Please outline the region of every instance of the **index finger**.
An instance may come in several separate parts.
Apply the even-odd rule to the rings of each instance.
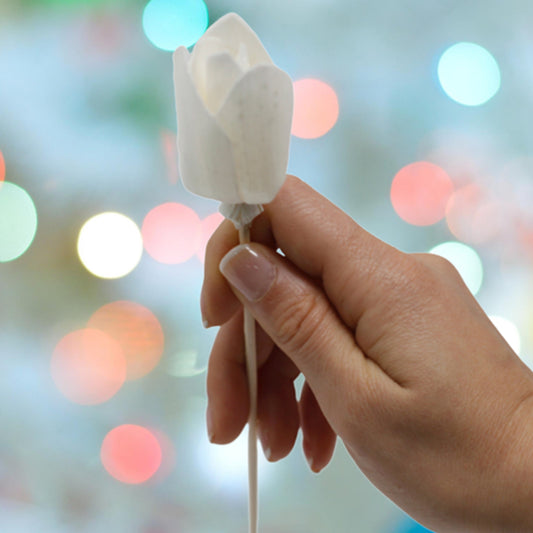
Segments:
[[[252,240],[280,249],[289,260],[303,272],[313,278],[319,278],[329,299],[349,327],[355,327],[359,317],[367,306],[369,297],[378,299],[385,286],[380,287],[379,277],[387,278],[387,267],[397,266],[404,254],[368,233],[344,212],[299,179],[290,175],[274,200],[265,206],[265,212],[252,223]],[[237,233],[232,224],[226,220],[211,238],[206,251],[205,276],[202,294],[202,308],[205,320],[212,325],[224,323],[236,312],[240,305],[218,268],[220,261],[225,254],[238,243]]]

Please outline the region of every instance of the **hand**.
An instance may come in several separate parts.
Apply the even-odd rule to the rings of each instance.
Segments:
[[[201,311],[208,325],[221,325],[211,355],[208,372],[208,428],[212,442],[228,443],[237,437],[247,420],[249,406],[243,349],[242,306],[246,306],[257,320],[259,383],[258,414],[259,434],[268,459],[276,461],[289,453],[301,426],[304,451],[314,472],[328,464],[338,435],[359,467],[377,487],[423,525],[439,532],[533,532],[533,374],[514,354],[471,295],[455,269],[446,260],[430,254],[404,254],[363,231],[352,219],[296,178],[289,176],[278,196],[253,223],[251,246],[238,246],[238,235],[230,222],[224,222],[208,243]],[[302,372],[306,381],[298,403],[292,381]]]

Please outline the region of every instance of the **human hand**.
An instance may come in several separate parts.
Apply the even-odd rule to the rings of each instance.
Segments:
[[[268,459],[276,461],[289,453],[301,426],[304,451],[313,470],[318,472],[331,460],[337,434],[361,470],[378,488],[423,525],[440,532],[533,532],[533,428],[532,421],[533,374],[515,355],[491,323],[449,262],[435,255],[402,253],[365,232],[349,217],[295,177],[289,176],[278,196],[253,223],[251,246],[238,246],[238,235],[230,222],[224,222],[208,243],[201,311],[208,325],[221,325],[208,363],[208,430],[213,443],[228,443],[236,438],[247,421],[249,406],[243,347],[242,304],[249,309],[257,321],[259,384],[258,411],[259,434]],[[302,372],[306,381],[298,402],[292,381]]]

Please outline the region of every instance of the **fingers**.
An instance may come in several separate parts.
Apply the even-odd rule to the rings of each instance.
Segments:
[[[364,377],[370,372],[378,372],[379,368],[366,359],[355,343],[353,333],[342,322],[319,286],[293,266],[289,261],[263,245],[253,243],[236,247],[224,257],[220,267],[225,277],[233,286],[235,293],[251,312],[262,328],[273,341],[294,363],[304,374],[312,387],[321,408],[330,421],[338,421],[343,415],[339,405],[339,390],[347,390],[351,395],[364,388]]]
[[[207,422],[209,438],[213,442],[221,444],[233,441],[239,434],[247,421],[249,413],[249,396],[245,365],[243,337],[243,325],[242,312],[240,312],[221,328],[215,341],[209,361],[207,377],[207,389],[208,401]],[[256,332],[258,367],[262,366],[272,350],[273,342],[261,329],[257,327]]]
[[[236,313],[241,306],[219,271],[218,264],[221,258],[230,249],[238,244],[238,235],[233,224],[226,219],[217,229],[212,237],[209,241],[206,250],[206,260],[204,264],[204,278],[206,282],[201,294],[201,308],[203,321],[205,327],[224,324],[228,320]]]
[[[284,185],[272,203],[265,206],[265,213],[255,220],[252,226],[253,240],[281,250],[293,264],[310,278],[320,279],[327,297],[346,325],[354,329],[361,315],[376,302],[381,302],[386,298],[391,289],[397,286],[410,266],[409,257],[366,232],[347,215],[314,190],[295,177],[289,175]],[[229,222],[222,225],[212,238],[207,249],[204,287],[202,297],[204,313],[210,322],[221,324],[239,308],[217,268],[222,256],[237,243],[237,234]]]
[[[336,436],[334,432],[324,416],[314,395],[307,382],[305,382],[303,387],[299,404],[300,422],[303,434],[303,450],[311,470],[317,473],[327,465],[331,459],[335,448]]]
[[[240,309],[240,304],[220,272],[219,263],[224,255],[239,242],[237,230],[232,222],[225,220],[217,229],[208,244],[206,251],[206,260],[204,266],[204,284],[201,295],[201,307],[203,320],[206,327],[224,324]],[[268,246],[275,248],[275,242],[271,230],[269,221],[264,213],[254,220],[251,237],[254,242],[259,242]]]
[[[327,465],[333,453],[336,436],[324,417],[310,388],[305,384],[298,405],[293,382],[300,372],[291,360],[276,347],[265,333],[258,328],[256,334],[258,345],[258,431],[265,457],[272,462],[286,457],[293,447],[301,423],[304,436],[304,452],[313,471],[318,472]],[[221,444],[230,442],[238,436],[248,419],[249,402],[242,337],[242,312],[221,328],[215,343],[208,369],[209,427],[211,441]]]
[[[299,419],[298,406],[295,393],[294,380],[300,372],[294,365],[279,349],[275,348],[263,367],[259,370],[258,383],[258,431],[265,457],[271,461],[276,461],[288,455],[294,445],[300,424]]]
[[[239,313],[221,328],[214,345],[209,363],[207,383],[207,389],[209,401],[208,412],[208,431],[211,441],[220,444],[231,442],[238,436],[246,423],[249,415],[249,395],[246,375],[245,358],[243,344],[242,313]],[[286,456],[293,447],[299,427],[299,416],[293,381],[300,372],[295,366],[280,350],[275,348],[270,338],[258,327],[256,332],[258,363],[258,424],[259,434],[265,455],[270,461],[276,461]]]

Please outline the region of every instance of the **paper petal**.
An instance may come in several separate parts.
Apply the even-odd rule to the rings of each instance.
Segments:
[[[216,116],[217,121],[231,141],[233,146],[235,166],[238,177],[238,194],[241,202],[250,203],[268,203],[274,198],[285,179],[288,160],[293,102],[293,86],[290,77],[283,71],[272,65],[259,65],[249,71],[240,79],[232,90]]]
[[[180,174],[185,187],[190,191],[199,195],[230,203],[236,203],[240,202],[236,184],[237,180],[232,152],[232,145],[213,117],[205,107],[193,83],[189,67],[190,55],[185,47],[179,47],[174,54],[174,80],[178,126],[178,153]]]
[[[234,57],[238,57],[240,45],[244,44],[247,50],[249,60],[252,67],[261,64],[273,64],[272,60],[262,44],[258,36],[243,19],[234,13],[228,13],[219,19],[209,27],[200,40],[213,37],[221,39]]]
[[[213,37],[206,37],[205,34],[195,45],[192,52],[190,61],[192,76],[196,87],[203,101],[207,100],[207,63],[209,58],[213,55],[224,52],[228,49],[219,38]]]
[[[211,113],[216,114],[232,88],[241,76],[243,76],[243,72],[232,57],[228,52],[223,52],[212,56],[207,59],[206,70],[206,92],[205,103]]]

